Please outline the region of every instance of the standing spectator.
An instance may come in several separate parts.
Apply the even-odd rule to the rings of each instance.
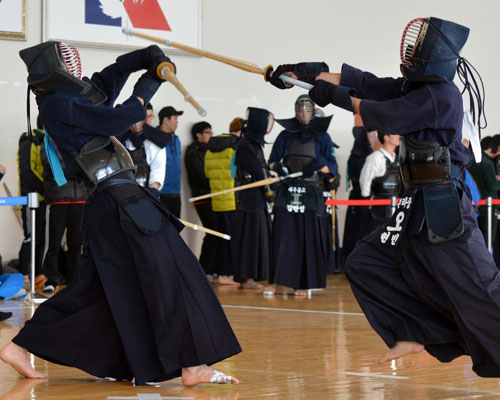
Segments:
[[[41,149],[41,158],[43,166],[43,185],[45,201],[47,208],[48,227],[47,232],[47,249],[43,263],[43,268],[47,281],[43,289],[44,292],[53,292],[58,285],[63,285],[71,282],[75,275],[75,269],[82,250],[83,240],[83,234],[81,227],[88,191],[86,186],[80,178],[67,178],[67,183],[61,186],[56,183],[49,162],[44,143]],[[67,251],[62,253],[62,242],[65,231]],[[58,154],[59,158],[62,164],[62,157]]]
[[[40,203],[35,213],[36,217],[35,237],[35,286],[36,290],[42,290],[47,280],[43,272],[42,264],[44,248],[45,216],[45,205],[43,197],[43,167],[40,154],[41,146],[44,140],[45,135],[40,117],[37,117],[37,128],[32,131],[32,142],[27,132],[23,133],[19,138],[18,159],[19,182],[20,196],[26,196],[31,192],[35,192],[39,194]],[[31,235],[30,218],[27,206],[22,206],[21,210],[23,223],[24,239],[19,254],[19,270],[23,275],[31,277]]]
[[[148,122],[152,122],[153,112],[152,104],[148,103],[146,107],[146,119],[135,124],[126,132],[117,138],[126,146],[136,167],[135,179],[138,184],[143,187],[148,187],[154,191],[155,195],[158,195],[165,180],[166,166],[166,147],[171,141],[173,135],[166,135],[159,129],[152,127]]]
[[[205,155],[208,148],[208,143],[213,134],[211,125],[208,122],[202,121],[193,125],[191,129],[191,133],[193,141],[187,148],[185,153],[184,160],[189,183],[193,197],[204,195],[210,193],[210,184],[208,179],[205,174]],[[218,241],[216,236],[206,234],[204,238],[200,255],[199,260],[206,274],[211,276],[215,271],[215,254]],[[196,201],[194,205],[203,226],[210,229],[217,230],[217,220],[216,215],[212,209],[212,202],[210,198]]]
[[[497,194],[500,189],[500,182],[495,171],[494,159],[499,153],[499,147],[492,137],[485,137],[481,140],[482,160],[478,163],[474,161],[469,167],[469,171],[474,179],[479,189],[482,199],[489,197],[496,198]],[[480,206],[479,210],[478,225],[487,244],[488,210],[488,206]],[[494,243],[497,229],[497,223],[498,207],[494,205],[491,221],[491,229],[492,235],[491,242]]]
[[[181,182],[181,145],[179,137],[175,134],[178,124],[178,116],[182,115],[184,111],[177,111],[173,106],[168,106],[161,109],[159,113],[159,128],[164,132],[171,137],[171,141],[166,150],[167,156],[165,178],[160,194],[160,201],[178,218],[180,218],[181,210],[180,188]]]
[[[205,156],[205,173],[210,183],[211,192],[218,192],[227,189],[233,188],[236,184],[235,150],[240,137],[242,128],[245,121],[240,118],[235,118],[230,124],[230,133],[218,135],[210,139],[208,145],[208,149]],[[233,236],[235,225],[235,217],[237,206],[236,197],[234,192],[217,196],[212,198],[212,209],[216,213],[217,223],[217,230]],[[233,254],[234,248],[233,241],[218,239],[218,243],[215,256],[216,272],[218,276],[218,284],[237,284],[234,280],[234,275]]]

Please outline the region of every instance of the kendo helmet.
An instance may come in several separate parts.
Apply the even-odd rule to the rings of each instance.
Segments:
[[[309,125],[314,117],[315,115],[315,105],[314,103],[307,94],[303,94],[298,97],[295,103],[295,115],[300,124],[305,125]]]
[[[265,109],[253,107],[248,107],[247,110],[246,120],[245,124],[243,128],[243,135],[261,144],[266,144],[264,137],[266,134],[270,133],[274,125],[274,116],[272,113]]]
[[[401,62],[401,72],[408,81],[445,81],[452,82],[456,72],[460,52],[467,41],[470,29],[464,26],[448,21],[433,17],[414,19],[408,23],[404,30],[401,42],[400,52]]]
[[[82,78],[82,68],[80,56],[78,51],[75,47],[68,43],[53,41],[47,41],[31,47],[24,49],[19,52],[21,58],[27,67],[28,73],[27,81],[29,86],[33,91],[38,92],[42,91],[49,92],[54,92],[60,90],[67,90],[86,97],[96,105],[106,100],[105,94],[96,87],[91,80],[86,77]]]

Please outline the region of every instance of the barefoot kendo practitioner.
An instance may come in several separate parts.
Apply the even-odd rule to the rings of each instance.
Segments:
[[[240,288],[249,289],[264,290],[264,286],[256,281],[269,280],[270,257],[271,218],[268,205],[272,198],[270,194],[271,189],[268,185],[239,191],[239,208],[236,213],[235,231],[233,237],[235,244],[235,250],[233,254],[235,271],[234,280],[240,283]],[[239,179],[242,185],[268,178],[270,175],[263,152],[265,141],[265,135],[270,133],[274,124],[274,115],[267,110],[253,107],[247,107],[247,119],[242,131],[242,137],[238,143],[235,155],[235,164],[238,169]]]
[[[324,179],[329,180],[337,174],[337,164],[334,154],[334,144],[326,131],[332,117],[314,117],[314,104],[307,95],[300,95],[295,102],[295,118],[277,121],[285,127],[274,143],[268,163],[271,169],[281,175],[303,171],[303,177],[283,181],[277,191],[274,212],[271,246],[272,283],[293,288],[296,296],[304,296],[307,289],[326,288],[326,275],[333,256],[332,230],[331,217],[327,212],[323,195],[324,189]],[[327,66],[323,63],[305,64],[304,70],[322,71]],[[284,83],[280,80],[277,84],[284,87]]]
[[[478,228],[470,196],[462,178],[461,170],[471,162],[471,152],[461,144],[464,109],[460,89],[452,82],[456,72],[469,90],[473,120],[480,128],[484,94],[469,63],[458,54],[468,38],[469,28],[437,18],[419,18],[410,22],[404,31],[401,48],[402,78],[380,78],[344,64],[341,74],[324,74],[317,77],[318,81],[309,94],[318,105],[333,104],[361,115],[365,128],[401,135],[400,160],[406,190],[391,220],[360,241],[346,262],[346,273],[356,297],[371,325],[391,349],[379,361],[383,362],[424,350],[443,362],[448,362],[462,355],[470,355],[476,374],[486,377],[500,377],[500,312],[500,276]]]
[[[43,125],[63,157],[66,176],[82,174],[93,188],[88,200],[84,222],[86,242],[75,280],[66,288],[42,304],[16,337],[0,351],[0,358],[26,377],[39,378],[46,376],[33,369],[26,356],[27,351],[52,362],[81,369],[95,376],[135,381],[139,385],[149,381],[161,381],[181,376],[185,386],[203,382],[222,383],[239,383],[236,379],[216,371],[207,366],[236,354],[241,350],[217,298],[196,258],[181,239],[179,221],[147,190],[134,181],[132,161],[127,151],[114,136],[126,131],[131,125],[146,118],[144,107],[162,83],[157,71],[159,64],[170,61],[156,45],[122,55],[113,63],[89,79],[80,79],[81,67],[77,50],[70,45],[58,42],[46,42],[20,51],[20,56],[27,65],[29,88],[35,93]],[[146,70],[134,86],[133,95],[120,105],[112,106],[131,72]],[[52,164],[55,175],[61,177],[61,169]]]

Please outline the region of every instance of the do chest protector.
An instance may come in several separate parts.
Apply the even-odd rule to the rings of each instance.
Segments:
[[[92,183],[96,185],[105,180],[121,172],[129,170],[135,171],[136,168],[130,155],[126,148],[113,136],[108,137],[104,136],[96,136],[83,146],[79,154],[75,155],[75,160]]]
[[[409,235],[420,233],[425,221],[427,228],[428,240],[432,243],[439,243],[454,239],[461,235],[464,229],[461,206],[455,182],[461,175],[461,170],[451,162],[448,148],[433,142],[417,141],[409,135],[401,139],[400,152],[400,162],[405,188],[412,190],[413,204],[407,228]]]

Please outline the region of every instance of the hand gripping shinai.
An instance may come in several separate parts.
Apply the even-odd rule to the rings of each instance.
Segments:
[[[173,84],[179,91],[184,97],[185,101],[190,102],[197,111],[200,116],[206,116],[207,114],[206,110],[193,98],[181,83],[178,79],[174,72],[174,68],[172,64],[168,62],[164,62],[159,64],[157,68],[157,74],[161,79],[166,80]]]
[[[258,187],[269,185],[287,179],[296,178],[300,177],[304,174],[300,170],[300,172],[293,173],[285,176],[279,177],[275,177],[269,178],[243,185],[224,190],[223,191],[215,192],[200,196],[189,199],[189,202],[194,202],[200,200],[217,196],[229,193],[248,189]]]
[[[273,66],[269,65],[264,68],[252,63],[224,56],[204,50],[199,49],[165,39],[142,33],[133,31],[132,29],[126,28],[121,29],[125,34],[138,37],[179,49],[184,51],[221,62],[248,72],[263,75],[266,80],[266,72]],[[308,90],[312,89],[313,85],[293,78],[287,75],[283,74],[278,77],[288,84],[298,86]]]
[[[227,234],[221,233],[210,229],[181,219],[179,219],[180,222],[186,226],[192,228],[192,229],[201,231],[221,238],[226,240],[230,240],[231,236]]]
[[[185,101],[190,102],[197,111],[200,116],[206,116],[207,114],[206,110],[196,101],[181,83],[178,79],[174,72],[174,68],[172,64],[168,62],[163,62],[159,64],[156,71],[159,78],[168,81],[174,85],[184,97]]]

